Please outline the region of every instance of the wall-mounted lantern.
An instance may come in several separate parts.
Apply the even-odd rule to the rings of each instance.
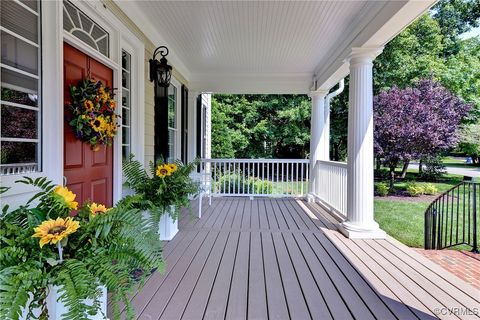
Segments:
[[[150,81],[155,83],[155,85],[164,88],[168,88],[170,84],[172,70],[172,66],[169,65],[167,59],[165,58],[169,52],[168,48],[165,46],[161,46],[156,48],[153,55],[152,59],[149,60],[150,72]],[[160,61],[155,59],[157,54],[161,55]]]
[[[165,58],[169,52],[168,48],[164,46],[160,46],[154,50],[152,59],[149,60],[149,71],[150,81],[154,83],[154,162],[157,164],[167,160],[169,156],[168,139],[168,90],[170,83],[172,72],[172,66],[169,65],[167,59]],[[161,54],[161,60],[156,59],[157,54]]]

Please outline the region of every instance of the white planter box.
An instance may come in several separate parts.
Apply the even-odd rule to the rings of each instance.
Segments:
[[[169,213],[174,212],[174,208],[172,205],[170,209],[171,210],[170,212],[166,212],[161,216],[159,226],[159,234],[160,240],[164,241],[168,241],[172,240],[174,236],[178,233],[178,219],[175,219],[175,220],[171,218]]]
[[[168,241],[172,240],[174,236],[178,233],[178,219],[173,220],[170,216],[170,212],[173,212],[174,208],[174,206],[170,206],[170,211],[165,212],[160,218],[158,230],[159,238],[162,241]],[[151,214],[147,211],[143,211],[142,215],[143,213],[144,218],[149,218]]]
[[[46,301],[49,318],[49,320],[63,320],[62,314],[68,313],[68,310],[62,302],[57,302],[59,295],[57,286],[50,286],[49,290],[49,294],[47,296]],[[96,315],[88,317],[91,320],[105,320],[107,313],[107,289],[103,286],[99,286],[102,291],[102,295],[100,298],[100,310]],[[42,310],[33,310],[33,313],[38,317]],[[87,299],[85,304],[92,305],[92,300]],[[26,319],[26,315],[27,311],[25,310],[24,314],[20,319]],[[29,304],[30,302],[26,303]]]

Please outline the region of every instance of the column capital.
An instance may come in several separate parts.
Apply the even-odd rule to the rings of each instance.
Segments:
[[[356,63],[360,62],[371,63],[376,57],[382,53],[383,49],[383,47],[355,47],[351,49],[351,53],[349,55],[347,59],[350,63]]]
[[[310,97],[317,97],[317,96],[321,97],[325,97],[328,93],[331,90],[322,89],[318,89],[314,91],[310,91],[309,96]]]

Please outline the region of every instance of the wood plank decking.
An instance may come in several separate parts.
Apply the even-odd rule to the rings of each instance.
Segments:
[[[180,222],[180,231],[174,239],[165,245],[164,252],[167,265],[165,274],[154,273],[142,289],[131,298],[139,318],[143,320],[172,319],[390,319],[480,319],[480,292],[411,249],[390,238],[385,240],[352,240],[344,238],[335,228],[334,220],[317,205],[293,199],[264,199],[214,198],[211,206],[205,203],[202,219],[186,216]]]

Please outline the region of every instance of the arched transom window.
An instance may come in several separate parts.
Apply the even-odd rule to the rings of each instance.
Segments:
[[[109,33],[101,27],[79,9],[70,2],[65,0],[63,3],[63,20],[64,30],[71,34],[102,54],[109,57]]]

